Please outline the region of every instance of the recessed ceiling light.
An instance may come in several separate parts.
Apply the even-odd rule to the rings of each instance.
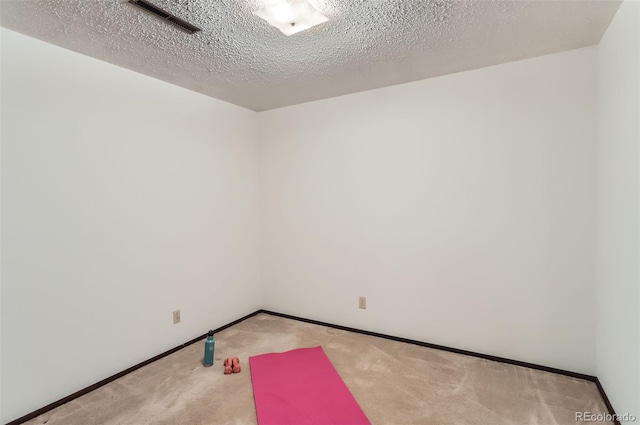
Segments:
[[[329,20],[323,15],[306,0],[281,0],[276,3],[265,6],[265,8],[252,12],[256,15],[265,20],[271,25],[277,28],[284,34],[288,36],[305,30]]]

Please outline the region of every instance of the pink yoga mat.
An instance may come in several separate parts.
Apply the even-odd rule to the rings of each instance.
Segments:
[[[258,421],[259,425],[371,425],[368,419],[335,369],[321,347],[298,349],[282,353],[272,353],[250,357],[249,361]]]

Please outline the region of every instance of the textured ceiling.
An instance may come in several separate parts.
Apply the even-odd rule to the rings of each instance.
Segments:
[[[472,69],[597,44],[619,6],[619,1],[565,0],[561,1],[489,0],[310,0],[331,21],[288,38],[251,13],[264,6],[264,0],[149,0],[203,29],[192,36],[124,0],[2,0],[1,21],[2,26],[105,61],[254,110],[259,111]]]

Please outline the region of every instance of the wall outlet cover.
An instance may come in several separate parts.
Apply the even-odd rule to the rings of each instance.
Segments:
[[[362,309],[366,309],[366,297],[359,297],[359,308]]]

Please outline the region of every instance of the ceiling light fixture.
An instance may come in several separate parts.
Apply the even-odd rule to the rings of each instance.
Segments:
[[[328,21],[328,18],[323,15],[306,0],[281,0],[271,4],[266,5],[265,8],[252,12],[256,15],[265,20],[271,25],[277,28],[284,34],[288,36],[292,35],[310,28],[314,26]]]

